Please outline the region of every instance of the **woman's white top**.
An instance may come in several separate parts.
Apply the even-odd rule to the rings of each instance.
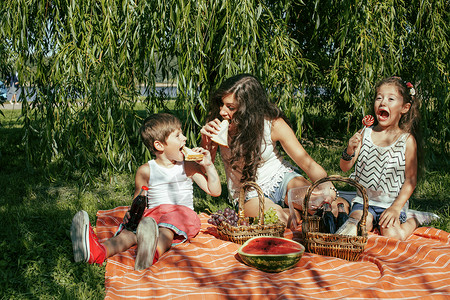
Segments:
[[[191,178],[187,177],[184,166],[184,161],[178,162],[171,168],[166,168],[157,164],[155,160],[151,160],[148,162],[150,169],[150,176],[148,186],[147,208],[152,208],[164,204],[183,205],[193,209],[193,182]]]
[[[404,133],[392,144],[385,147],[381,147],[374,144],[371,138],[373,125],[365,129],[361,149],[356,163],[354,172],[349,176],[365,187],[369,201],[369,205],[385,208],[389,208],[399,194],[405,179],[405,161],[406,141],[410,133]],[[358,196],[352,201],[363,204],[363,200],[358,190]],[[408,209],[409,201],[404,205],[404,210]]]
[[[276,142],[273,142],[271,137],[272,121],[270,120],[264,120],[264,132],[263,139],[261,142],[261,156],[262,162],[256,173],[256,179],[255,181],[266,195],[268,195],[275,190],[277,186],[282,180],[286,172],[292,172],[293,170],[292,166],[287,162],[283,160],[276,146]],[[239,194],[241,185],[240,180],[242,176],[242,160],[237,169],[232,169],[230,164],[231,158],[231,151],[229,147],[220,146],[220,152],[224,165],[227,178],[227,183],[230,199],[234,205],[236,204],[239,198]],[[257,197],[256,190],[250,189],[247,194],[247,198]]]

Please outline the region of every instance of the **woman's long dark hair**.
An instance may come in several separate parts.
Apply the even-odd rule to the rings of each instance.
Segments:
[[[261,162],[261,144],[264,133],[264,119],[273,120],[282,117],[286,122],[287,119],[279,108],[268,100],[267,93],[257,78],[248,74],[240,74],[229,78],[223,82],[216,92],[211,95],[210,102],[210,112],[208,118],[208,122],[217,118],[221,119],[219,112],[223,103],[222,99],[227,96],[233,94],[238,105],[238,108],[233,117],[232,121],[236,129],[236,134],[232,136],[231,142],[229,146],[232,154],[230,164],[235,170],[242,161],[243,166],[241,182],[255,180],[256,171]]]

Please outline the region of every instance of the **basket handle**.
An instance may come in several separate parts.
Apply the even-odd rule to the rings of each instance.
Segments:
[[[365,188],[361,184],[356,181],[352,179],[347,177],[343,177],[339,175],[330,175],[330,176],[322,178],[314,182],[308,189],[306,195],[304,199],[304,208],[303,212],[304,218],[304,222],[306,222],[308,226],[308,210],[307,210],[309,199],[313,191],[316,187],[322,183],[329,181],[341,181],[349,184],[355,186],[359,190],[362,195],[363,201],[363,213],[361,219],[358,224],[359,228],[359,232],[363,234],[363,235],[367,234],[366,227],[366,220],[368,212],[369,203],[367,194]]]
[[[257,191],[259,200],[259,225],[264,225],[264,217],[265,199],[264,194],[258,184],[252,181],[248,181],[243,183],[240,190],[239,201],[239,210],[238,215],[239,219],[243,220],[245,217],[244,207],[246,190],[253,188]]]

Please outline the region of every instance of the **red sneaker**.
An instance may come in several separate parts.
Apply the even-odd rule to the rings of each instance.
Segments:
[[[99,242],[97,237],[94,232],[90,224],[89,219],[87,212],[82,210],[76,213],[72,221],[71,230],[71,236],[73,248],[74,258],[75,262],[79,262],[83,261],[91,264],[95,263],[102,264],[106,258],[106,248]]]

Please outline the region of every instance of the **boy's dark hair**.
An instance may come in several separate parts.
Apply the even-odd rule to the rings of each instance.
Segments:
[[[157,114],[154,114],[146,118],[143,123],[141,127],[139,132],[143,141],[145,145],[151,153],[156,153],[157,151],[154,147],[154,142],[159,141],[165,143],[169,135],[175,130],[181,127],[181,122],[178,118],[173,115],[166,113],[161,113]]]

